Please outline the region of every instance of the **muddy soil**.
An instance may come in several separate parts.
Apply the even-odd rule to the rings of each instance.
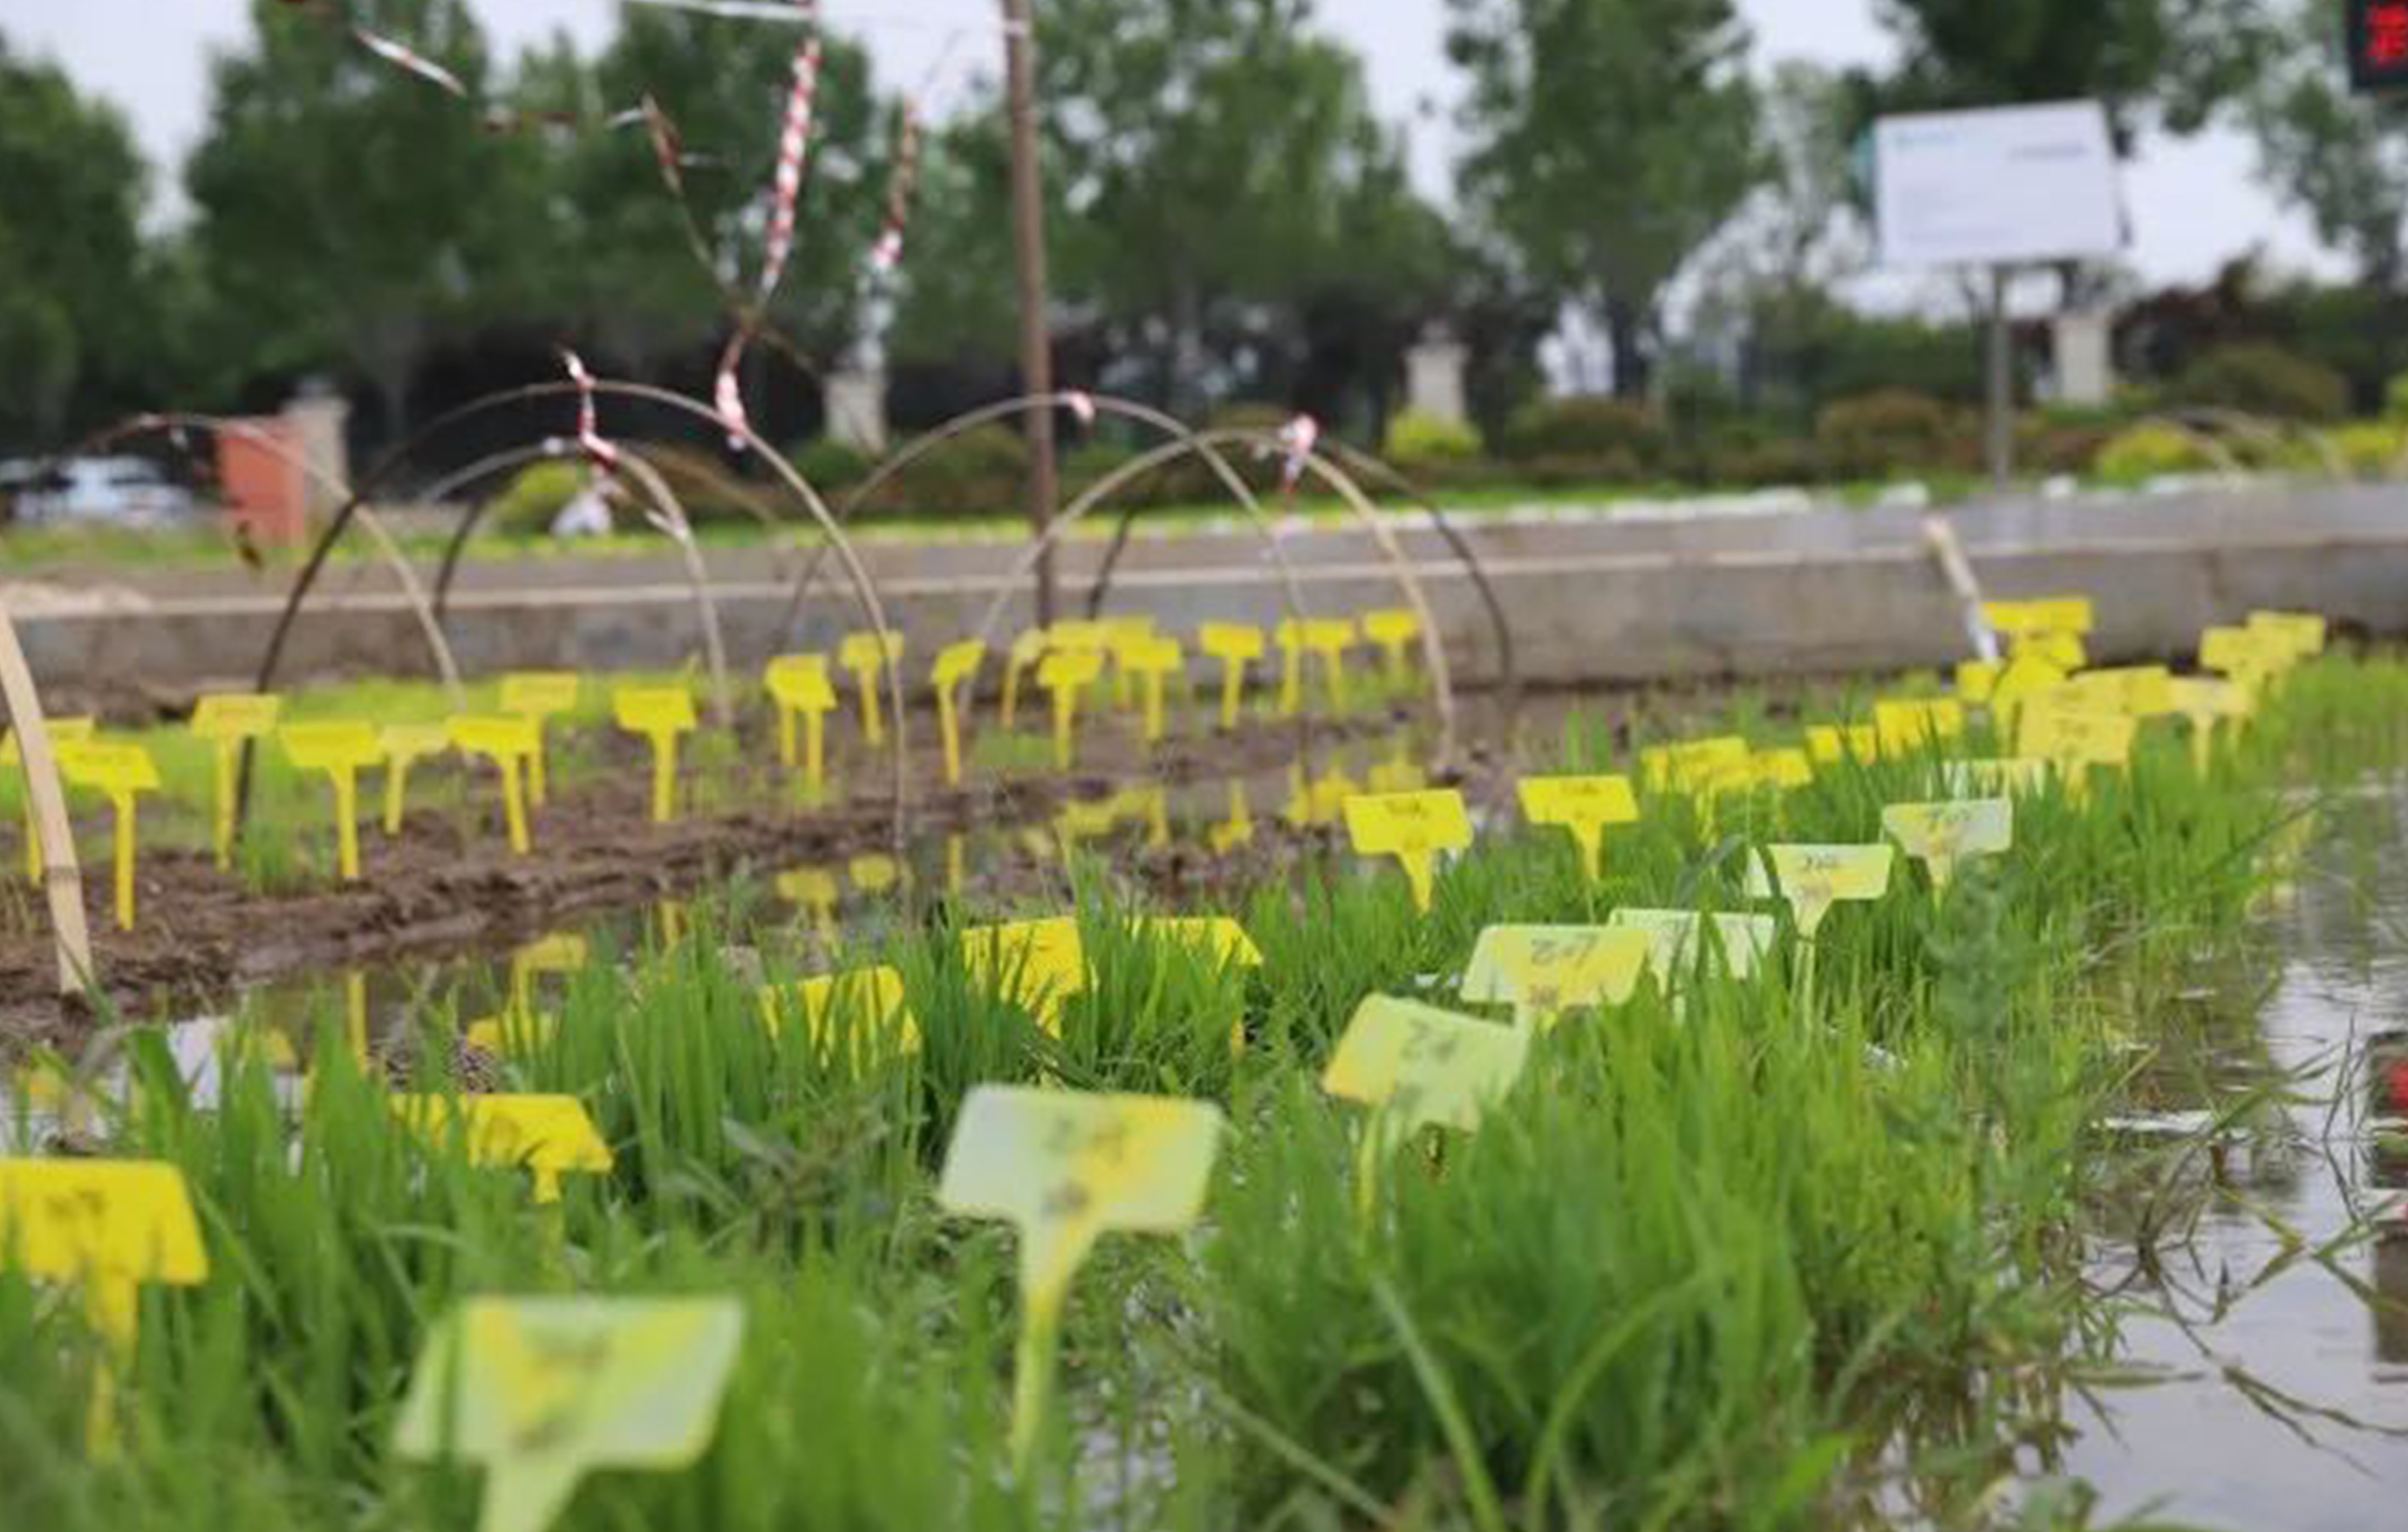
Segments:
[[[766,770],[734,795],[749,807],[652,824],[641,743],[614,737],[601,747],[607,769],[573,785],[555,784],[552,803],[532,814],[533,855],[509,855],[497,804],[470,814],[413,813],[398,839],[363,826],[364,881],[264,894],[195,852],[145,849],[138,866],[136,929],[116,930],[107,864],[85,866],[85,898],[102,986],[92,1006],[61,1003],[47,917],[34,890],[13,880],[0,896],[0,1045],[70,1041],[101,1016],[221,1005],[243,985],[285,975],[373,965],[449,951],[507,945],[599,913],[681,896],[741,870],[763,872],[897,848],[892,767],[862,761],[852,771],[843,801],[820,809],[780,809],[791,794]],[[911,839],[1042,823],[1071,800],[1101,796],[1134,780],[1171,786],[1275,772],[1306,752],[1395,727],[1394,719],[1367,717],[1174,738],[1153,750],[1114,729],[1082,741],[1080,769],[1069,775],[1030,772],[1001,780],[974,768],[964,789],[941,787],[933,721],[914,719],[908,835]],[[1192,887],[1198,872],[1176,859],[1170,881]]]

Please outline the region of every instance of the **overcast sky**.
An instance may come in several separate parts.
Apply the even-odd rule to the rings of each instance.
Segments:
[[[131,118],[147,153],[169,176],[203,125],[208,54],[240,43],[247,24],[247,0],[0,0],[0,31],[17,47],[56,59],[85,88],[116,103]],[[2147,144],[2126,186],[2136,236],[2131,261],[2149,280],[2197,280],[2233,254],[2258,245],[2286,267],[2328,266],[2307,227],[2281,211],[2254,180],[2251,148],[2236,135],[2217,132],[2192,141]],[[1321,24],[1363,52],[1379,106],[1387,116],[1411,122],[1417,175],[1427,192],[1443,196],[1453,143],[1445,113],[1454,87],[1439,46],[1445,0],[1318,0]],[[833,23],[867,38],[885,81],[898,89],[917,84],[951,45],[955,59],[976,58],[997,48],[993,0],[823,0]],[[1804,56],[1837,64],[1879,61],[1885,42],[1872,20],[1872,0],[1739,0],[1755,29],[1758,67],[1781,57]],[[590,50],[605,40],[616,0],[470,0],[504,54],[564,26]]]

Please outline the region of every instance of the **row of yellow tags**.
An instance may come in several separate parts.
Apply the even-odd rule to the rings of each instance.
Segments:
[[[531,851],[528,809],[546,803],[548,721],[578,709],[587,681],[576,672],[516,672],[502,678],[497,713],[456,716],[441,724],[347,721],[281,723],[282,698],[266,694],[212,694],[199,698],[190,726],[214,752],[214,851],[221,868],[232,865],[240,756],[245,745],[272,736],[297,770],[325,774],[332,787],[338,876],[349,882],[361,877],[356,803],[358,775],[375,766],[384,768],[383,828],[390,837],[402,832],[410,770],[419,762],[452,750],[490,762],[498,773],[508,843],[517,855]],[[1109,660],[1116,699],[1142,708],[1142,737],[1149,745],[1164,737],[1166,682],[1186,673],[1187,652],[1177,638],[1156,633],[1152,618],[1062,623],[1023,634],[1009,651],[1000,697],[1000,726],[1014,727],[1023,679],[1030,669],[1052,696],[1055,765],[1067,772],[1075,763],[1080,697],[1102,681]],[[138,797],[162,787],[156,763],[142,744],[97,738],[90,718],[63,718],[49,725],[67,784],[106,796],[113,810],[115,909],[122,929],[135,924]],[[1392,681],[1410,684],[1410,648],[1423,629],[1411,610],[1382,610],[1354,619],[1282,623],[1273,632],[1283,656],[1277,709],[1291,716],[1302,707],[1306,655],[1319,659],[1333,708],[1347,706],[1346,656],[1367,639],[1382,647]],[[840,704],[825,654],[794,654],[770,661],[763,680],[778,713],[780,763],[800,770],[806,797],[818,803],[825,791],[825,722]],[[652,818],[666,823],[676,817],[679,742],[698,724],[690,689],[680,685],[620,685],[610,692],[614,723],[652,745]],[[905,652],[901,636],[860,633],[841,641],[836,662],[854,679],[863,740],[872,749],[883,747],[885,673]],[[985,645],[970,639],[941,650],[931,671],[948,784],[963,780],[962,695],[985,663]],[[1199,650],[1222,664],[1220,725],[1237,727],[1249,668],[1267,652],[1264,630],[1245,624],[1206,623],[1198,635]],[[25,863],[29,881],[41,876],[41,856],[29,797],[26,808]],[[14,733],[0,740],[0,767],[17,763]]]
[[[468,1300],[431,1329],[395,1442],[404,1456],[461,1456],[487,1468],[481,1525],[489,1532],[538,1532],[563,1510],[581,1476],[599,1468],[669,1469],[692,1463],[708,1447],[743,1322],[732,1299],[493,1298]],[[1059,1317],[1073,1274],[1104,1231],[1180,1232],[1198,1219],[1226,1121],[1211,1102],[985,1084],[968,1095],[939,1182],[939,1203],[956,1215],[1007,1220],[1017,1227],[1024,1335],[1013,1425],[1014,1452],[1026,1455],[1048,1411]],[[1719,954],[1735,978],[1748,975],[1773,938],[1768,916],[1622,909],[1600,927],[1494,926],[1482,934],[1458,989],[1465,1003],[1512,1006],[1512,1027],[1387,995],[1361,1003],[1324,1073],[1326,1090],[1369,1107],[1356,1185],[1362,1217],[1374,1218],[1387,1153],[1423,1126],[1469,1131],[1522,1071],[1532,1038],[1566,1009],[1627,1000],[1645,968],[1677,975],[1688,951]],[[121,1357],[135,1342],[137,1284],[205,1281],[208,1265],[181,1171],[161,1161],[0,1160],[0,1247],[30,1276],[80,1284],[95,1327]],[[422,1132],[457,1134],[473,1159],[531,1169],[538,1200],[556,1199],[563,1173],[608,1171],[612,1156],[580,1103],[568,1096],[395,1097],[394,1110]],[[1998,695],[2023,665],[2057,660],[2026,652],[1993,678],[1991,707],[2013,706],[2024,759],[1959,763],[1973,791],[2024,792],[2052,770],[2102,766],[2094,726],[2070,732],[2043,720],[2056,711],[2123,719],[2123,754],[2155,681]],[[1771,845],[1751,868],[1750,894],[1785,899],[1800,937],[1810,940],[1834,903],[1881,898],[1889,889],[1893,847]],[[974,970],[1008,983],[1044,1025],[1089,972],[1077,922],[1066,917],[983,928],[964,937]],[[1458,794],[1361,795],[1344,809],[1357,851],[1399,858],[1426,908],[1433,858],[1469,846],[1471,827]],[[1958,860],[2009,849],[2013,797],[1889,806],[1884,826],[1942,885]],[[919,1039],[894,970],[826,976],[760,998],[769,1026],[794,1012],[823,1036],[840,1000],[881,1024],[855,1041],[909,1052]],[[2324,642],[2317,620],[2263,613],[2212,643],[2243,705],[2214,716],[2243,719],[2260,691]],[[1567,829],[1598,873],[1605,827],[1638,816],[1627,778],[1526,779],[1520,792],[1529,820]],[[1652,787],[1714,787],[1735,765],[1727,743],[1701,741],[1641,759]],[[1223,965],[1261,961],[1233,921],[1196,918],[1145,923]],[[1938,700],[1892,748],[1926,748],[1944,737],[1955,699]],[[91,1429],[96,1449],[110,1440],[113,1377],[97,1379]],[[2032,749],[2035,730],[2043,744],[2080,738],[2068,754]],[[1863,743],[1842,736],[1841,757]]]

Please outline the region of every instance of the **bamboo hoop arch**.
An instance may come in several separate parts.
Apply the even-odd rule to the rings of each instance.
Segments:
[[[1041,409],[1084,408],[1156,428],[1174,439],[1194,446],[1201,438],[1175,416],[1125,396],[1057,390],[1051,393],[1016,395],[968,410],[911,439],[882,461],[863,481],[848,492],[838,508],[838,519],[847,523],[867,500],[911,465],[980,426]],[[1282,545],[1275,527],[1242,477],[1221,452],[1207,444],[1196,450],[1259,531],[1278,570],[1290,617],[1301,622],[1311,614],[1302,586]],[[823,549],[797,576],[777,628],[789,632],[825,554]]]
[[[575,395],[579,386],[563,380],[525,384],[469,401],[439,415],[388,450],[342,504],[315,545],[294,582],[262,658],[256,686],[263,691],[272,687],[293,623],[341,532],[364,507],[366,495],[443,432],[480,414],[527,400]],[[882,597],[853,544],[809,480],[764,442],[749,424],[734,427],[707,404],[675,391],[629,380],[595,379],[590,386],[594,394],[641,401],[672,409],[732,435],[763,461],[833,544],[865,619],[882,646],[894,637]],[[909,812],[908,722],[899,666],[887,667],[888,696],[895,718],[893,842],[899,852],[908,840]],[[237,797],[237,831],[248,811],[251,755],[246,745]],[[688,537],[689,567],[707,593],[708,574],[692,547]]]
[[[1456,718],[1451,679],[1434,615],[1420,580],[1380,510],[1345,470],[1316,451],[1301,455],[1300,465],[1340,496],[1367,527],[1387,561],[1419,623],[1424,659],[1431,676],[1440,722],[1440,738],[1433,764],[1441,771],[1452,764],[1456,739]],[[1125,483],[1183,455],[1227,444],[1283,454],[1288,451],[1277,433],[1230,428],[1197,433],[1193,439],[1169,442],[1122,465],[1078,496],[1026,548],[984,613],[974,637],[991,645],[1005,609],[1034,565],[1060,537]]]

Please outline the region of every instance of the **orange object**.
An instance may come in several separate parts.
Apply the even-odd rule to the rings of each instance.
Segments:
[[[217,438],[219,479],[227,502],[227,516],[261,545],[297,543],[306,536],[308,492],[302,467],[304,447],[291,422],[280,417],[256,417],[241,422],[250,429],[219,432]]]

